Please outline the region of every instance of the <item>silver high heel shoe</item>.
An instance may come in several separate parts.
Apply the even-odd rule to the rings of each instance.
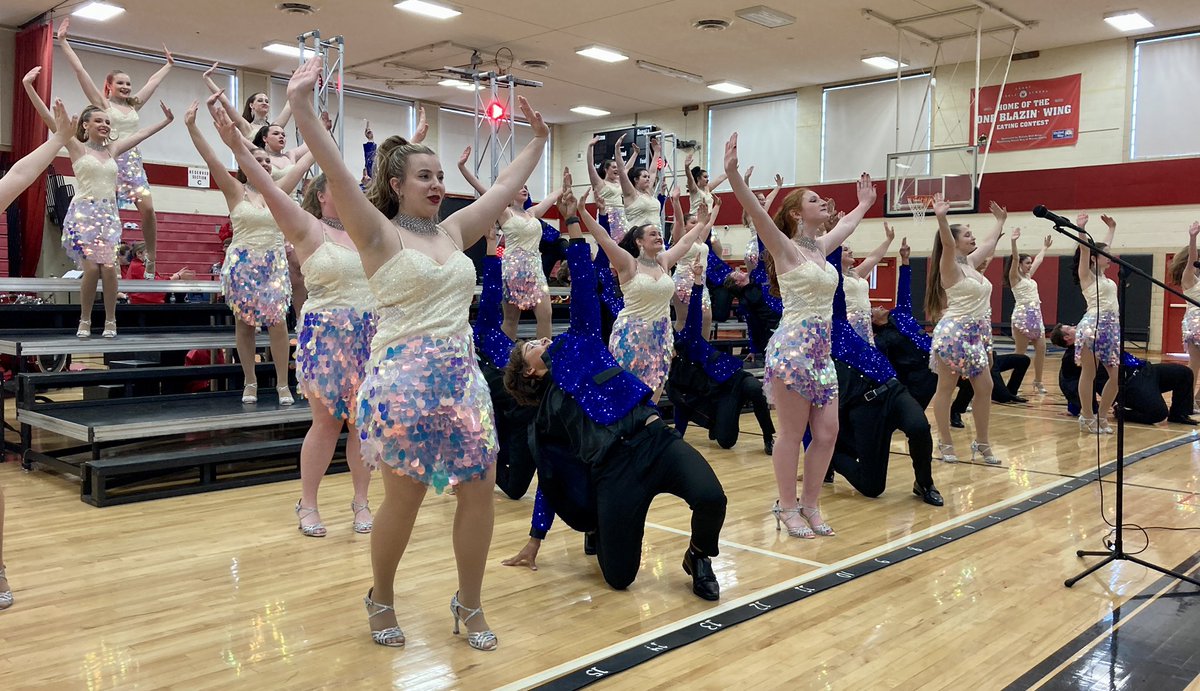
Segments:
[[[942,461],[948,463],[957,463],[958,459],[954,451],[954,444],[944,444],[939,441],[938,446]]]
[[[243,395],[240,401],[244,404],[252,404],[257,402],[257,384],[255,383],[244,385]]]
[[[78,325],[76,334],[77,338],[84,339],[90,338],[91,332],[91,321],[89,320],[80,319]]]
[[[1001,460],[996,457],[993,452],[989,443],[980,443],[977,441],[972,441],[971,447],[972,453],[971,459],[973,462],[977,452],[982,456],[986,464],[997,465],[1001,464]]]
[[[1114,434],[1115,431],[1107,419],[1103,417],[1098,417],[1096,425],[1097,427],[1098,433],[1105,434]]]
[[[458,599],[458,592],[452,598],[450,605],[451,611],[454,618],[454,626],[453,633],[457,635],[460,633],[460,623],[465,624],[473,617],[482,613],[482,606],[473,609],[462,606]],[[498,639],[490,629],[479,632],[468,632],[467,641],[472,648],[483,651],[492,651],[498,647]],[[467,613],[465,617],[460,617],[459,608]]]
[[[818,524],[814,524],[812,520],[806,513],[806,510],[810,515],[819,512],[819,507],[807,507],[802,505],[798,507],[798,512],[800,516],[810,527],[815,534],[826,537],[831,537],[836,535],[833,529],[824,521]]]
[[[318,512],[318,508],[303,507],[298,500],[295,510],[299,523],[299,529],[305,536],[314,537],[324,537],[327,533],[325,526],[321,522],[311,525],[305,525],[301,522],[309,516]]]
[[[108,339],[114,339],[117,335],[117,325],[116,320],[106,320],[104,326],[102,333],[102,337]]]
[[[378,630],[371,629],[372,639],[376,644],[389,647],[403,647],[406,643],[404,633],[398,625]],[[377,615],[389,612],[395,612],[394,607],[381,604],[371,600],[372,588],[364,598],[364,603],[367,609],[369,620]]]
[[[0,592],[0,610],[4,610],[10,608],[14,602],[13,594],[10,586]],[[0,568],[0,579],[7,581],[6,573],[4,568]]]
[[[782,508],[778,500],[777,500],[771,510],[772,515],[774,516],[777,523],[777,532],[786,527],[788,536],[806,539],[814,539],[816,536],[812,529],[809,527],[801,514],[799,505],[789,509]],[[790,515],[799,516],[804,523],[802,525],[794,527],[786,523],[785,518]]]
[[[1033,384],[1033,388],[1037,394],[1044,395],[1048,393],[1042,382],[1036,380]]]
[[[280,406],[289,406],[294,404],[295,402],[290,389],[291,388],[287,385],[275,387],[277,388],[278,400]]]
[[[1096,434],[1101,433],[1095,418],[1088,418],[1080,415],[1078,419],[1079,427],[1080,431]]]
[[[353,529],[355,533],[363,534],[367,534],[371,532],[373,527],[373,520],[361,522],[357,520],[357,514],[362,511],[369,511],[369,502],[365,502],[361,504],[351,501],[351,507],[355,517],[353,524]]]

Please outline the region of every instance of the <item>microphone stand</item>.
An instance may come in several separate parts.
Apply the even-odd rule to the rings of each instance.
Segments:
[[[1118,390],[1116,405],[1118,411],[1116,437],[1116,524],[1114,541],[1111,550],[1099,551],[1076,550],[1077,557],[1099,556],[1104,558],[1077,575],[1064,581],[1065,587],[1071,587],[1080,580],[1101,568],[1115,561],[1128,561],[1177,579],[1200,586],[1200,581],[1189,576],[1149,562],[1127,553],[1124,548],[1123,532],[1124,472],[1125,461],[1124,446],[1125,410],[1124,403],[1126,382],[1125,378],[1124,349],[1126,318],[1126,279],[1130,274],[1134,274],[1199,308],[1200,302],[1191,299],[1129,263],[1098,247],[1092,239],[1080,239],[1076,234],[1056,222],[1053,228],[1078,244],[1089,248],[1090,252],[1107,258],[1119,267],[1118,302],[1119,333]],[[1094,401],[1081,401],[1081,405],[1090,408]]]

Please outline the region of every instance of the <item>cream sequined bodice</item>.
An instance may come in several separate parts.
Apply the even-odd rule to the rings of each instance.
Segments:
[[[827,261],[815,261],[809,260],[777,276],[784,308],[780,324],[798,324],[801,320],[817,318],[827,321],[832,320],[832,305],[838,282],[838,271]]]
[[[308,296],[302,309],[305,313],[331,310],[337,308],[351,308],[364,311],[374,311],[375,299],[370,289],[358,252],[334,241],[326,235],[323,242],[300,266]]]
[[[122,139],[136,132],[139,128],[140,119],[137,110],[131,109],[127,112],[123,112],[114,106],[110,106],[106,112],[109,116],[113,139]]]
[[[421,252],[413,249],[401,249],[378,269],[367,281],[376,299],[379,316],[376,335],[372,343],[372,357],[377,357],[390,345],[416,336],[447,337],[471,333],[467,315],[474,296],[476,273],[473,262],[460,251],[455,251],[443,265]]]
[[[537,219],[525,214],[514,213],[502,224],[500,229],[505,239],[505,247],[506,251],[511,248],[519,248],[536,254],[539,250],[542,234],[541,224]]]
[[[624,209],[623,196],[622,190],[619,184],[606,181],[602,183],[599,196],[605,203],[609,210],[618,209]]]
[[[1037,283],[1030,278],[1022,276],[1017,283],[1012,286],[1012,291],[1014,295],[1014,300],[1017,306],[1040,306],[1040,297]]]
[[[94,156],[85,153],[72,164],[76,180],[75,184],[76,188],[75,197],[82,199],[86,198],[95,200],[108,199],[115,199],[118,168],[115,159],[110,157],[103,161]]]
[[[230,219],[233,230],[233,241],[231,246],[261,250],[282,249],[284,244],[283,236],[268,208],[257,206],[245,198],[230,211]]]
[[[677,270],[681,268],[687,270],[690,274],[691,265],[699,255],[702,267],[702,270],[706,271],[709,257],[709,247],[705,242],[696,241],[689,249],[678,262],[676,265]]]
[[[694,214],[698,213],[699,206],[702,200],[710,210],[712,209],[714,196],[706,190],[697,189],[689,194],[690,212]]]
[[[844,274],[844,289],[848,313],[869,313],[871,309],[869,294],[869,281],[859,276],[852,270]]]
[[[985,279],[981,280],[964,275],[953,287],[946,289],[948,304],[943,317],[948,318],[970,319],[974,320],[991,318],[991,298],[992,286],[991,282]]]
[[[658,226],[660,222],[660,207],[656,200],[648,195],[637,192],[636,199],[625,207],[625,224],[627,229],[632,229],[642,225],[650,224]]]
[[[1082,292],[1086,301],[1088,314],[1094,314],[1101,312],[1117,312],[1118,308],[1116,283],[1111,279],[1105,276],[1098,276],[1095,283],[1082,288]],[[1097,303],[1097,282],[1099,287],[1099,300]]]
[[[290,172],[294,165],[294,164],[281,167],[272,167],[271,176],[273,180],[277,181],[281,180],[284,176]]]
[[[1200,279],[1190,288],[1183,290],[1184,295],[1195,300],[1200,301]],[[1184,305],[1190,309],[1200,309],[1200,308],[1196,308],[1186,303]]]
[[[624,296],[624,306],[619,316],[648,320],[670,319],[670,303],[675,291],[673,279],[664,272],[656,278],[639,270],[630,280],[620,286]]]

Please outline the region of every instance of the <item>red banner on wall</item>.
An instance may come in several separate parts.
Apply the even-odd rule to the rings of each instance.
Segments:
[[[978,118],[978,134],[983,137],[991,133],[991,152],[1001,152],[1075,145],[1078,138],[1079,110],[1081,75],[1077,74],[1058,78],[1018,82],[1007,84],[998,102],[999,85],[982,88]],[[975,95],[972,89],[972,112]]]

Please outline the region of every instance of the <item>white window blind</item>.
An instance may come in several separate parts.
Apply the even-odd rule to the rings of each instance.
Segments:
[[[711,180],[723,174],[724,146],[734,131],[738,132],[739,166],[742,172],[754,165],[760,183],[769,180],[777,173],[783,176],[785,184],[794,184],[796,180],[796,159],[797,99],[794,95],[711,106],[708,112],[708,135],[706,167]],[[718,187],[718,191],[726,191],[731,188],[727,182]]]
[[[438,126],[439,140],[436,148],[444,170],[447,193],[474,196],[474,191],[458,171],[457,162],[466,147],[474,147],[475,137],[474,116],[470,113],[442,108],[438,114]],[[557,183],[549,182],[549,142],[546,149],[527,182],[530,198],[536,202],[545,198],[548,189],[552,189]],[[517,121],[513,154],[518,154],[532,139],[532,132],[528,124]],[[484,164],[478,177],[486,185],[490,182],[489,163],[491,154],[487,150],[478,152],[483,158]],[[481,148],[487,141],[486,130],[481,130]]]
[[[351,172],[360,176],[365,166],[363,144],[366,140],[364,134],[366,122],[370,122],[376,144],[382,143],[389,136],[396,135],[411,138],[416,122],[414,105],[411,101],[347,88],[344,97],[345,117],[343,125],[343,159]],[[270,88],[272,112],[277,112],[286,101],[286,81],[278,78],[272,78]],[[332,119],[338,117],[336,94],[330,93],[329,98],[329,114]],[[295,128],[290,122],[288,128],[288,147],[295,144]]]
[[[210,95],[201,78],[202,72],[209,67],[177,62],[151,97],[138,111],[142,128],[160,121],[163,115],[159,105],[160,99],[171,108],[175,116],[173,123],[141,144],[140,151],[147,162],[173,164],[204,165],[187,133],[183,118],[191,101],[199,99],[201,103],[197,119],[200,129],[224,161],[233,167],[233,157],[220,141],[203,102]],[[111,71],[118,70],[129,74],[135,94],[141,89],[152,74],[162,67],[164,60],[125,51],[111,50],[84,45],[73,41],[72,46],[96,85],[102,92],[104,79]],[[74,72],[56,44],[53,69],[52,95],[63,100],[69,112],[77,116],[88,104]],[[215,83],[226,90],[227,97],[236,102],[237,96],[234,76],[231,70],[219,70],[211,75]],[[23,88],[18,96],[26,99]]]
[[[863,171],[878,179],[886,177],[886,155],[897,152],[928,149],[930,145],[930,99],[924,98],[931,79],[928,74],[902,78],[899,98],[900,104],[899,149],[896,142],[897,89],[895,79],[855,85],[826,88],[823,92],[822,115],[821,182],[831,182],[857,179]],[[928,158],[917,157],[911,175],[927,174]],[[918,165],[925,169],[915,170]]]
[[[1134,79],[1131,133],[1131,159],[1195,155],[1200,154],[1200,128],[1196,128],[1196,114],[1200,112],[1200,68],[1200,32],[1184,35],[1137,41],[1134,51]]]

